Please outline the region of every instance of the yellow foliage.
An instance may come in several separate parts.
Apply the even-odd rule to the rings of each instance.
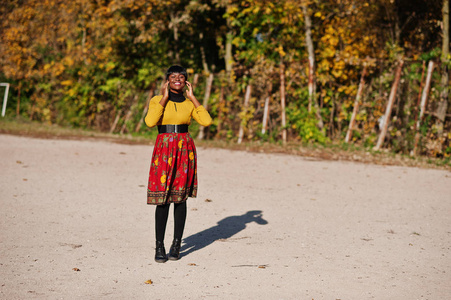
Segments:
[[[279,46],[276,50],[283,58],[286,54],[287,53],[283,50],[283,46]]]
[[[74,61],[72,57],[68,56],[63,59],[63,60],[66,66],[70,67],[74,65]]]
[[[335,69],[331,71],[332,75],[336,78],[340,78],[342,76],[343,72],[341,70],[337,70]]]
[[[72,85],[73,84],[72,80],[64,80],[66,81],[62,81],[61,84],[61,85],[66,86]]]

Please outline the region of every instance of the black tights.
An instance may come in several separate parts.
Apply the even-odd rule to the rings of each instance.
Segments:
[[[170,204],[163,205],[157,205],[155,212],[155,219],[156,241],[163,242],[165,234],[167,221],[168,220],[169,210]],[[183,234],[187,212],[187,208],[186,201],[179,203],[174,203],[174,239],[178,239],[181,240]]]

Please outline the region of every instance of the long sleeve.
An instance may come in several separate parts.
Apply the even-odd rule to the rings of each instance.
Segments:
[[[196,121],[198,123],[203,126],[208,126],[212,124],[212,119],[207,110],[201,105],[193,110],[192,116]]]
[[[150,100],[148,110],[145,118],[145,122],[148,127],[154,127],[160,120],[163,114],[165,108],[159,103],[162,97],[160,94],[159,96],[155,96]]]
[[[148,127],[153,127],[157,125],[178,124],[190,124],[192,118],[196,119],[196,122],[203,126],[211,126],[212,120],[207,110],[202,106],[195,108],[193,103],[186,99],[184,102],[178,103],[172,101],[168,101],[167,105],[164,107],[159,103],[163,96],[159,95],[154,97],[150,100],[147,114],[145,118],[145,122]]]

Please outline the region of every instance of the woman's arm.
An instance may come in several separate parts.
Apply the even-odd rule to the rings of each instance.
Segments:
[[[159,103],[160,103],[161,106],[165,107],[168,101],[169,101],[169,97],[168,86],[169,82],[168,79],[164,85],[163,84],[162,92],[163,96]]]
[[[163,114],[164,110],[165,107],[161,104],[162,100],[162,97],[163,96],[159,95],[154,97],[150,100],[148,110],[145,118],[145,122],[148,127],[154,127],[160,120]]]
[[[203,126],[210,126],[212,123],[212,119],[207,110],[201,105],[199,105],[196,109],[195,107],[192,113],[192,117],[196,120],[196,122]]]
[[[192,116],[199,124],[203,126],[207,126],[211,125],[212,121],[212,119],[208,112],[200,103],[194,95],[193,90],[192,84],[190,82],[186,81],[186,85],[188,89],[186,93],[188,98],[193,104],[195,108],[192,114]]]

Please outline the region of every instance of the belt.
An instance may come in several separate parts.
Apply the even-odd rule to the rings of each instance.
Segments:
[[[188,132],[188,124],[180,124],[176,125],[158,125],[158,130],[159,134],[164,133],[184,133]]]

